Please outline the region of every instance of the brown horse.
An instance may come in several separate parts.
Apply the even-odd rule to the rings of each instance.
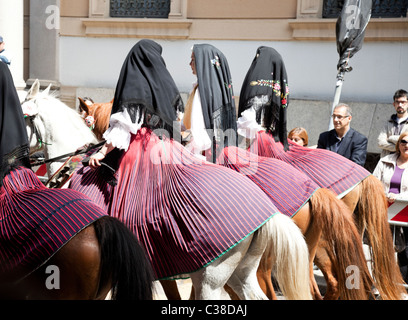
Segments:
[[[0,288],[0,299],[45,299],[82,300],[105,299],[111,290],[111,298],[115,300],[152,300],[153,275],[150,265],[143,250],[134,235],[117,219],[107,216],[97,220],[76,235],[39,268],[20,281],[15,281],[15,274],[2,274]],[[58,276],[58,287],[51,288],[46,283]],[[50,272],[54,266],[58,266],[58,273]]]
[[[390,228],[388,222],[388,207],[382,184],[377,178],[368,173],[361,181],[356,183],[342,199],[354,214],[354,220],[360,234],[361,242],[364,235],[371,250],[373,279],[382,299],[399,300],[406,292],[402,285],[403,281],[395,256]],[[320,149],[316,150],[297,146],[288,141],[292,146],[289,152],[284,152],[282,144],[276,143],[270,134],[260,133],[255,141],[255,148],[263,148],[263,144],[258,144],[261,138],[267,141],[261,154],[289,163],[299,170],[305,173],[321,187],[331,187],[325,185],[311,173],[319,167],[310,170],[307,168],[306,153],[308,159],[326,156],[331,157],[341,157],[339,161],[345,165],[344,161],[350,161],[329,151]],[[325,299],[337,299],[339,295],[339,280],[334,267],[333,254],[330,246],[325,243],[323,238],[317,251],[315,262],[324,275],[328,286]],[[327,171],[327,164],[326,168],[322,168],[322,172]]]
[[[66,189],[47,189],[29,168],[18,167],[7,174],[1,183],[0,194],[0,299],[104,299],[111,290],[111,299],[152,299],[153,272],[144,250],[132,232],[118,219],[108,216],[88,198],[78,192]]]
[[[271,199],[280,211],[291,215],[294,222],[301,230],[305,237],[309,252],[311,290],[315,299],[321,298],[313,273],[313,263],[321,237],[333,249],[330,251],[334,269],[339,279],[339,293],[343,299],[353,300],[368,299],[372,283],[365,259],[362,244],[359,240],[360,236],[354,223],[351,211],[332,191],[324,188],[317,188],[317,184],[313,183],[309,177],[282,161],[266,157],[261,157],[236,147],[226,147],[217,162],[243,174],[260,187]],[[268,261],[263,261],[258,271],[258,281],[263,285],[269,298],[276,298],[273,289],[271,279],[272,268]],[[349,266],[356,266],[360,272],[357,285],[353,287],[347,284]],[[304,195],[301,199],[310,193],[310,197],[303,205],[303,201],[291,201],[291,197],[298,198]],[[292,181],[293,187],[284,184]]]
[[[372,268],[372,275],[380,295],[383,300],[400,300],[406,292],[402,284],[404,283],[396,260],[390,227],[388,221],[388,204],[383,189],[382,183],[374,176],[370,175],[353,188],[349,193],[342,198],[343,202],[353,211],[356,224],[362,239],[364,238],[371,250]],[[328,290],[324,298],[336,299],[338,295],[336,274],[332,269],[332,263],[328,257],[327,251],[331,249],[322,243],[320,251],[317,255],[319,257],[317,263],[320,269],[323,273],[328,284]]]
[[[91,98],[83,98],[83,99],[79,97],[79,111],[82,116],[88,125],[93,131],[96,136],[99,140],[103,140],[103,134],[107,129],[109,125],[109,121],[112,107],[113,101],[105,103],[94,103]]]

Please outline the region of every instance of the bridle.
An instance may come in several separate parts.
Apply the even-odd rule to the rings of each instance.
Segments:
[[[36,146],[38,146],[37,149],[37,150],[41,150],[42,149],[44,145],[52,145],[48,143],[47,144],[44,140],[43,142],[42,136],[40,131],[37,127],[34,122],[36,115],[32,115],[24,114],[24,118],[29,120],[33,133],[37,138],[37,142]]]
[[[95,145],[91,145],[83,149],[79,149],[73,152],[61,155],[53,158],[47,159],[42,159],[31,163],[31,166],[36,166],[57,161],[66,158],[74,156],[80,154],[86,153],[93,149],[97,148],[103,145],[106,141],[103,141]],[[38,146],[36,150],[38,151],[42,149],[44,145],[51,145],[51,144],[44,142],[40,131],[37,127],[34,122],[36,115],[32,115],[24,114],[24,118],[29,120],[33,133],[37,138],[37,145],[35,146]]]

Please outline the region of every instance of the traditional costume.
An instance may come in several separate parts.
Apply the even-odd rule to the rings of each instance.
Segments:
[[[8,66],[0,62],[0,94],[1,100],[0,111],[0,171],[1,175],[0,184],[0,283],[15,281],[27,276],[39,268],[75,235],[93,222],[106,214],[88,198],[73,190],[55,190],[47,189],[40,181],[30,168],[29,157],[29,143],[23,114]]]
[[[133,48],[124,63],[116,91],[109,130],[105,134],[105,138],[113,143],[117,150],[119,146],[126,150],[119,155],[116,186],[109,185],[101,174],[101,166],[95,170],[85,167],[78,171],[71,180],[70,188],[80,191],[88,195],[107,210],[110,215],[119,218],[131,229],[145,248],[158,279],[167,278],[194,272],[209,264],[260,227],[278,211],[265,194],[251,181],[238,173],[218,165],[200,160],[173,138],[175,129],[163,130],[166,126],[177,120],[177,111],[182,109],[177,88],[167,69],[161,56],[162,49],[160,45],[150,40],[141,40]],[[123,136],[129,136],[129,143],[117,145],[112,134],[119,130]],[[142,86],[146,90],[136,90]],[[166,98],[159,99],[157,94]]]
[[[280,212],[292,218],[312,196],[319,187],[316,183],[305,174],[292,166],[282,161],[268,157],[262,157],[241,148],[231,146],[225,148],[218,159],[218,163],[242,174],[259,186],[272,201]]]
[[[187,148],[194,153],[199,155],[203,152],[208,151],[206,155],[208,160],[215,162],[217,153],[226,145],[236,145],[236,111],[233,93],[232,81],[227,60],[223,53],[218,49],[211,45],[207,44],[196,44],[193,48],[197,78],[197,83],[194,87],[187,102],[183,119],[184,128],[191,134]]]
[[[260,47],[245,78],[240,95],[238,127],[238,133],[247,138],[252,139],[250,148],[251,152],[255,153],[261,156],[277,158],[293,166],[306,174],[321,187],[328,188],[341,197],[361,181],[371,174],[359,165],[329,150],[306,148],[295,144],[287,139],[286,118],[286,112],[289,101],[289,87],[285,67],[281,55],[271,48],[265,47]]]

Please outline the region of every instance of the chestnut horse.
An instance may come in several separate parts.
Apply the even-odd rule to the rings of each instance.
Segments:
[[[116,300],[151,300],[154,280],[152,269],[143,249],[136,238],[126,226],[116,218],[108,216],[88,198],[77,192],[65,189],[47,189],[30,169],[24,168],[17,168],[4,178],[5,184],[0,189],[1,198],[0,223],[0,257],[7,259],[0,262],[0,299],[64,299],[86,300],[91,299],[105,299],[111,290],[110,298]],[[40,202],[44,208],[38,212],[35,206]],[[49,196],[55,205],[47,206]]]
[[[371,250],[372,266],[372,275],[376,286],[383,300],[399,300],[406,291],[403,287],[403,280],[395,256],[391,233],[388,221],[388,206],[381,182],[367,171],[367,176],[350,188],[348,193],[338,195],[354,214],[354,219],[362,240],[364,235]],[[258,133],[258,137],[252,142],[251,149],[257,154],[278,159],[288,163],[307,175],[321,187],[331,189],[331,185],[325,185],[322,179],[312,172],[320,169],[314,167],[310,169],[306,158],[321,157],[339,157],[339,161],[344,164],[350,161],[330,151],[321,149],[316,150],[298,146],[289,141],[290,151],[284,151],[282,143],[277,143],[269,133]],[[339,279],[333,266],[336,262],[332,260],[333,253],[323,238],[316,253],[315,263],[324,274],[327,285],[327,291],[324,299],[337,299],[339,295]],[[321,168],[322,172],[327,172],[326,168]]]
[[[218,164],[225,166],[242,174],[259,186],[268,196],[281,212],[291,216],[296,225],[302,230],[309,248],[310,276],[312,293],[315,299],[319,299],[320,293],[314,278],[313,263],[320,238],[324,239],[331,249],[333,265],[339,280],[339,293],[342,299],[353,300],[367,299],[372,285],[372,280],[367,267],[359,234],[353,220],[351,212],[345,204],[337,198],[334,192],[324,188],[320,188],[309,177],[285,162],[272,158],[259,156],[239,148],[230,146],[223,149],[223,153],[218,159]],[[258,280],[263,286],[269,298],[276,298],[272,286],[271,277],[272,269],[265,268],[265,264],[261,264],[258,270]],[[353,288],[347,285],[348,271],[348,266],[354,266],[359,269],[358,281]]]

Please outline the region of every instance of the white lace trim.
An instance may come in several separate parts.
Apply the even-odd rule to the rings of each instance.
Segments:
[[[140,117],[141,121],[137,123],[133,123],[127,110],[125,110],[119,113],[112,114],[110,118],[109,127],[105,133],[103,134],[103,138],[110,144],[119,149],[127,151],[130,143],[131,134],[136,134],[141,127],[143,122],[144,116]],[[139,118],[139,113],[136,117]]]
[[[257,132],[264,130],[261,125],[258,124],[256,120],[256,111],[254,107],[253,106],[243,112],[242,112],[241,116],[237,121],[237,128],[238,134],[246,138],[250,139],[254,139],[256,136]]]

